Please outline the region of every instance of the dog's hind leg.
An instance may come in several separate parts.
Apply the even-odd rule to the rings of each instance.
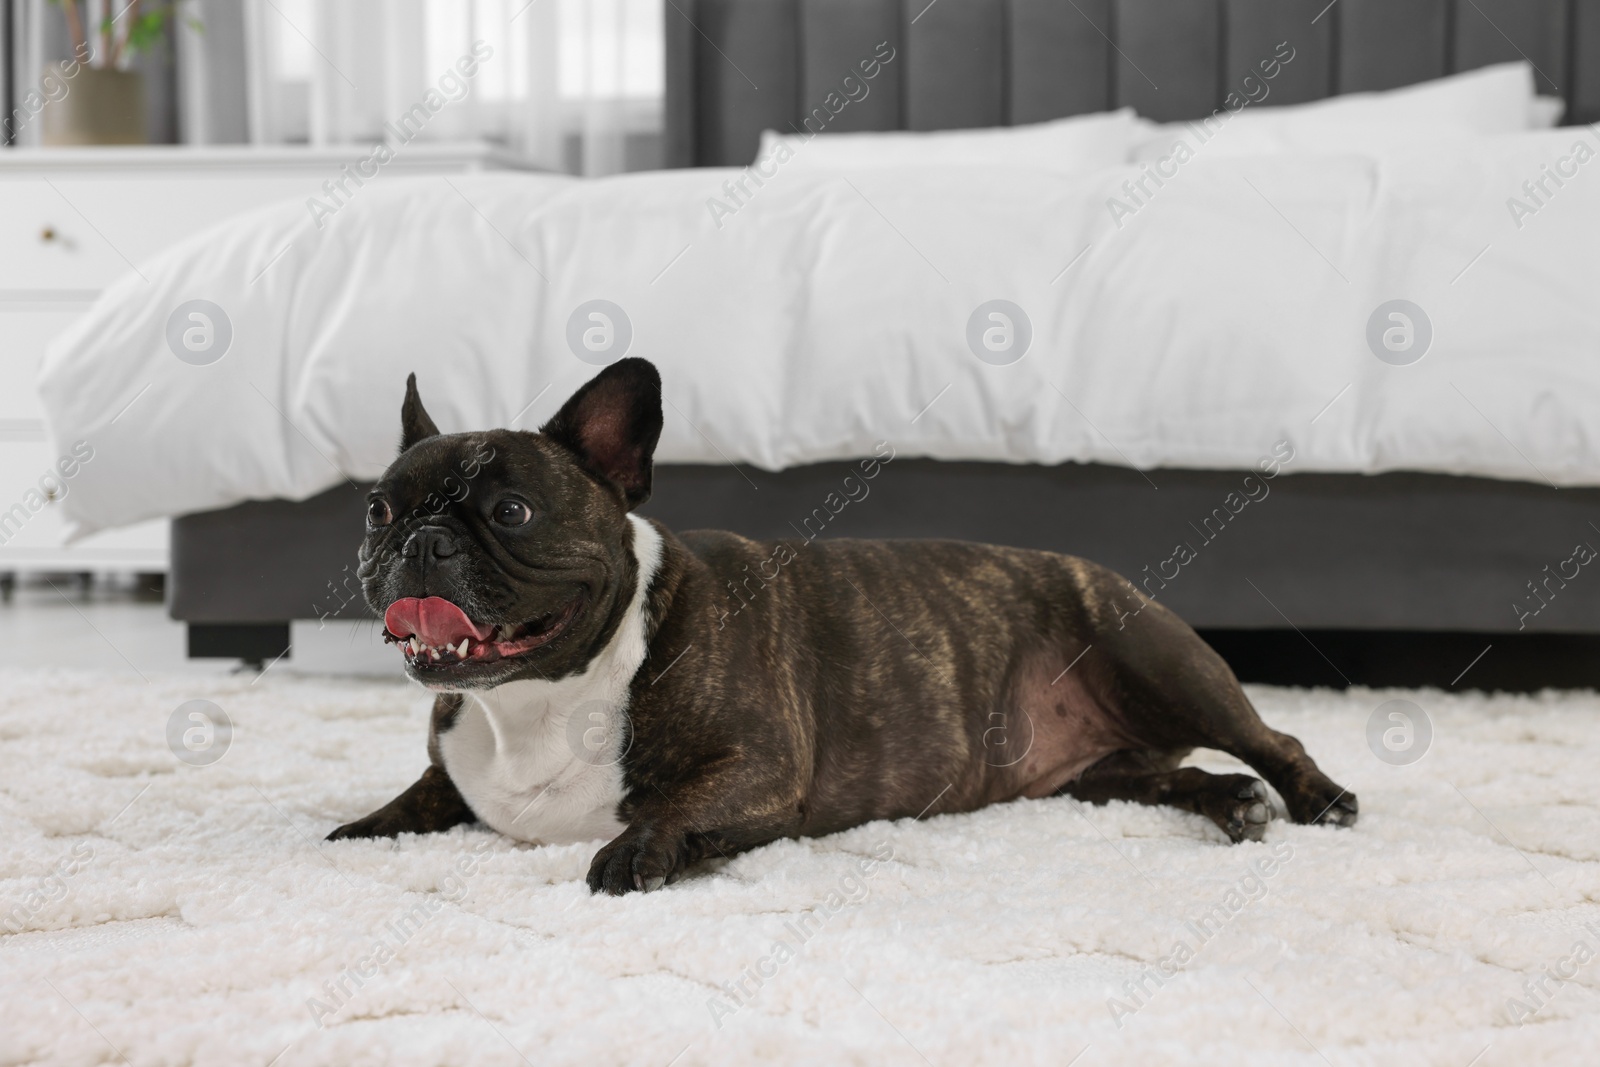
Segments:
[[[1270,728],[1262,721],[1224,660],[1176,615],[1154,602],[1146,604],[1118,639],[1106,640],[1105,657],[1110,669],[1110,685],[1123,729],[1142,745],[1158,751],[1204,747],[1225,751],[1253,767],[1280,793],[1294,822],[1351,826],[1357,821],[1358,799],[1323,773],[1296,738]]]
[[[1177,767],[1188,750],[1179,749],[1167,751],[1123,751],[1107,756],[1062,788],[1061,793],[1098,805],[1116,799],[1151,805],[1167,805],[1209,817],[1234,842],[1262,839],[1273,812],[1264,782],[1246,774],[1215,774],[1196,768]]]

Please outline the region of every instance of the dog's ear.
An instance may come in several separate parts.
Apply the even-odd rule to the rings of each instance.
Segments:
[[[439,430],[424,408],[416,386],[416,377],[414,373],[408,376],[406,393],[401,412],[402,432],[399,451],[403,453],[419,441],[439,434]]]
[[[622,491],[630,511],[645,502],[651,493],[653,456],[663,425],[660,375],[651,363],[641,358],[626,358],[612,364],[577,391],[539,432],[573,452],[585,469]]]

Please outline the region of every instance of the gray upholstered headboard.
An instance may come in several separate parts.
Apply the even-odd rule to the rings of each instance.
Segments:
[[[1298,103],[1338,93],[1391,88],[1497,62],[1526,58],[1535,66],[1539,92],[1568,100],[1568,123],[1600,119],[1600,0],[856,0],[664,0],[667,47],[666,127],[668,165],[741,165],[752,162],[762,128],[793,129],[883,40],[898,53],[865,99],[842,110],[829,130],[932,129],[1020,124],[1130,104],[1152,119],[1171,121],[1208,115],[1283,40],[1297,53],[1272,86],[1270,103]]]

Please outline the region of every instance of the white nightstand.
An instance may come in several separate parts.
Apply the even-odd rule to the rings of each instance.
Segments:
[[[59,510],[49,503],[20,523],[5,517],[59,460],[50,442],[34,384],[47,343],[95,300],[101,290],[137,262],[226,217],[273,201],[320,196],[322,183],[338,177],[340,166],[370,157],[371,145],[331,147],[182,147],[38,149],[0,149],[0,577],[22,570],[165,572],[168,559],[168,529],[165,520],[102,533],[66,547]],[[528,169],[518,158],[488,145],[405,145],[385,167],[385,173],[458,173],[491,169]]]

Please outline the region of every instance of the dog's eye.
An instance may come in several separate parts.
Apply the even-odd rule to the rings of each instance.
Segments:
[[[493,516],[497,523],[508,526],[519,526],[528,522],[531,518],[531,511],[527,506],[519,501],[507,499],[500,502],[495,505]]]
[[[387,526],[392,520],[392,511],[387,501],[380,499],[374,499],[369,502],[368,515],[368,524],[373,527],[380,527]]]

